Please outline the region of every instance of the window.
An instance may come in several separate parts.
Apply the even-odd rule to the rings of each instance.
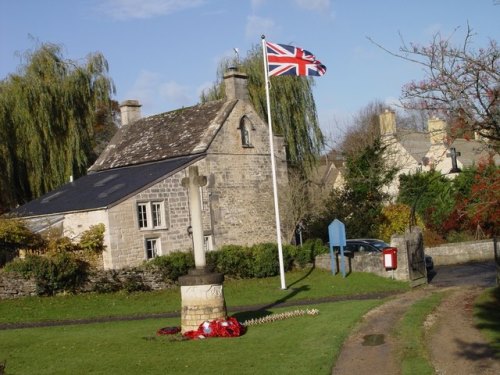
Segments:
[[[143,202],[137,203],[137,217],[138,227],[141,229],[151,229],[166,228],[165,207],[164,201],[155,201],[151,202]]]
[[[160,243],[159,239],[155,238],[149,238],[145,240],[146,259],[152,259],[158,256],[160,252]]]
[[[152,202],[151,205],[152,209],[152,213],[153,227],[160,227],[163,225],[162,220],[162,216],[161,212],[162,204],[159,202]]]
[[[137,205],[138,213],[138,218],[139,228],[146,228],[148,227],[147,214],[147,204],[145,203],[140,203]]]

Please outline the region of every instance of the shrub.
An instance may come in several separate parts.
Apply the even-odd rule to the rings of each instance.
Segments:
[[[247,278],[252,276],[252,255],[250,248],[237,245],[224,245],[218,251],[216,270],[228,276],[240,278]]]
[[[159,256],[153,259],[148,262],[148,266],[152,266],[158,269],[164,279],[168,280],[177,281],[180,276],[187,274],[188,270],[195,266],[193,254],[190,252],[186,252],[176,251],[164,256]]]
[[[44,239],[38,234],[33,233],[22,220],[14,219],[0,218],[0,267],[4,266],[4,265],[15,257],[20,249],[35,249],[44,245]]]
[[[302,268],[308,264],[313,263],[316,256],[321,254],[328,253],[328,247],[326,247],[321,239],[309,239],[304,242],[302,246],[289,247],[290,255],[294,264]]]
[[[6,271],[19,273],[26,278],[34,277],[38,295],[55,295],[57,292],[66,291],[74,292],[78,286],[82,285],[87,278],[88,264],[79,260],[71,254],[62,252],[47,256],[29,255],[24,259],[18,259],[6,265]]]
[[[105,228],[104,224],[100,223],[96,225],[90,226],[90,228],[82,233],[79,242],[79,247],[84,250],[97,253],[101,253],[104,249],[104,236]]]
[[[446,242],[439,233],[436,232],[431,229],[425,229],[423,232],[423,239],[425,247],[433,247],[438,246]]]
[[[288,271],[292,269],[294,265],[294,255],[296,250],[296,246],[289,244],[284,244],[282,245],[283,253],[284,267],[285,271]]]
[[[73,243],[70,238],[64,236],[59,237],[51,237],[47,238],[47,243],[46,248],[41,251],[43,253],[47,252],[50,253],[57,253],[70,252],[78,250],[78,246]]]
[[[260,278],[265,277],[274,276],[279,273],[279,264],[278,251],[277,244],[271,243],[266,243],[262,244],[258,244],[251,247],[250,249],[253,259],[251,263],[251,268],[250,277]]]
[[[451,231],[446,235],[446,240],[450,243],[454,243],[471,241],[475,240],[475,236],[474,234],[467,231],[463,231],[459,232],[455,231]]]
[[[219,251],[210,251],[205,254],[206,258],[206,266],[209,271],[213,272],[217,271],[217,265],[219,257]]]
[[[411,207],[405,204],[400,203],[398,204],[391,204],[383,207],[382,212],[382,221],[378,229],[378,237],[388,243],[391,241],[391,237],[395,234],[404,234],[410,223]],[[425,230],[425,225],[422,219],[418,213],[415,213],[416,221],[416,225]]]

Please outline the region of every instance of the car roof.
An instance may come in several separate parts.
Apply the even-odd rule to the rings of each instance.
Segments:
[[[345,241],[350,242],[348,241],[355,242],[353,241],[362,242],[369,242],[367,243],[374,242],[381,242],[385,243],[385,241],[378,239],[348,239]]]

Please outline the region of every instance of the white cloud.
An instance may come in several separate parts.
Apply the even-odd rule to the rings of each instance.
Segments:
[[[139,74],[132,87],[132,88],[127,91],[124,100],[133,99],[139,100],[142,106],[143,113],[150,113],[149,111],[154,105],[157,90],[156,87],[158,81],[160,77],[159,74],[144,70],[139,73]]]
[[[138,100],[142,106],[142,116],[149,116],[185,106],[190,106],[197,102],[198,97],[194,97],[195,93],[191,94],[189,87],[173,81],[165,82],[160,74],[142,69],[132,86],[121,100],[133,99]]]
[[[248,16],[247,19],[246,32],[246,36],[251,39],[259,38],[262,34],[267,34],[271,32],[276,29],[276,24],[272,19],[255,16]]]
[[[173,81],[172,81],[161,84],[158,91],[161,99],[164,99],[169,105],[169,107],[176,107],[174,108],[190,105],[192,105],[192,99],[189,94],[189,88],[178,83]]]
[[[300,7],[308,10],[319,11],[325,11],[329,9],[330,7],[330,0],[295,0],[295,3]]]
[[[105,0],[98,5],[98,11],[111,17],[119,20],[138,19],[136,18],[143,19],[166,15],[187,9],[197,7],[203,4],[206,0]]]
[[[251,0],[251,8],[254,10],[261,7],[267,0]]]

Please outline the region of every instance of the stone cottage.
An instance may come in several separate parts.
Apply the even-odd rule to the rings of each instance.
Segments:
[[[396,166],[399,170],[396,176],[386,190],[394,198],[399,192],[399,176],[403,174],[411,174],[420,171],[426,171],[435,170],[452,179],[454,174],[449,172],[454,168],[451,154],[455,152],[457,167],[461,169],[474,165],[492,156],[495,164],[500,165],[500,155],[488,148],[485,142],[478,139],[468,139],[458,138],[452,139],[448,138],[447,123],[441,119],[435,118],[429,119],[427,123],[427,131],[416,131],[411,129],[397,128],[396,116],[393,111],[387,110],[379,115],[379,132],[381,140],[386,147],[385,157],[390,165]],[[329,191],[332,187],[341,188],[344,183],[344,175],[343,158],[337,153],[331,152],[321,160],[314,183],[321,187],[323,191]]]
[[[103,254],[103,266],[108,270],[141,264],[145,260],[177,250],[188,251],[191,247],[188,191],[180,184],[191,164],[197,166],[200,174],[207,177],[207,184],[200,188],[205,246],[207,251],[229,244],[249,245],[265,241],[276,242],[276,237],[268,124],[260,118],[248,99],[247,75],[231,69],[224,77],[226,99],[197,105],[142,118],[138,101],[126,101],[121,105],[123,125],[86,175],[16,209],[11,213],[23,217],[34,228],[42,230],[52,226],[58,227],[71,238],[76,238],[93,224],[104,223],[106,249]],[[284,145],[282,137],[274,137],[277,182],[280,190],[287,186],[287,169]]]
[[[477,139],[450,138],[446,122],[438,118],[432,118],[427,121],[427,131],[421,132],[409,129],[398,129],[396,125],[396,117],[394,112],[387,110],[379,116],[380,134],[383,143],[387,146],[385,156],[389,163],[399,168],[397,175],[391,185],[387,187],[387,191],[393,196],[397,195],[399,188],[399,175],[415,173],[419,171],[426,171],[435,170],[452,179],[456,175],[453,171],[478,164],[481,160],[485,160],[492,156],[496,165],[500,164],[500,156],[487,147],[486,143]]]

